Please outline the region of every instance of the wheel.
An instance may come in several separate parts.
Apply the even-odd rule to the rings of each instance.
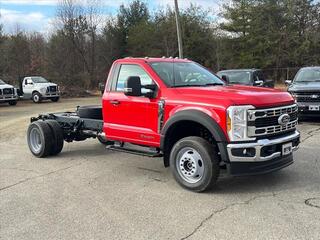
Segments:
[[[102,107],[98,105],[95,105],[91,106],[82,106],[78,107],[77,112],[78,116],[81,118],[86,118],[102,120],[103,119],[102,114]]]
[[[54,140],[52,131],[48,124],[44,121],[35,121],[29,125],[27,133],[27,140],[29,148],[33,155],[37,156],[35,157],[43,158],[51,154],[52,149],[54,145]]]
[[[114,141],[110,141],[106,139],[106,138],[102,136],[98,136],[97,138],[100,143],[104,145],[113,145],[114,143]]]
[[[50,101],[54,102],[58,102],[60,98],[61,97],[55,97],[50,99],[52,100]]]
[[[32,99],[34,103],[40,103],[42,101],[42,97],[40,93],[38,92],[34,92],[32,95]]]
[[[202,192],[209,189],[213,187],[217,180],[219,175],[220,170],[219,165],[219,157],[213,146],[208,142],[204,139],[199,137],[187,137],[178,141],[173,147],[171,151],[170,158],[170,167],[174,177],[177,182],[183,187],[189,190],[197,192]]]
[[[50,155],[54,156],[55,155],[59,154],[62,150],[63,149],[64,141],[63,131],[61,127],[57,121],[53,120],[46,120],[45,123],[47,123],[49,126],[52,132],[53,136],[53,140],[54,144],[53,143],[52,149]]]
[[[13,106],[16,105],[17,105],[17,101],[13,100],[15,101],[9,101],[9,105]]]

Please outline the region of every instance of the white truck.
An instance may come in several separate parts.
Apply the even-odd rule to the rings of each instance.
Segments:
[[[9,103],[9,105],[16,105],[17,103],[18,98],[17,89],[15,88],[11,85],[7,84],[2,80],[0,78],[0,103]]]
[[[34,103],[39,103],[43,100],[49,99],[54,102],[55,102],[59,101],[60,95],[59,85],[50,82],[44,78],[40,76],[30,76],[28,77],[24,77],[20,84],[20,97],[24,99],[32,99]]]

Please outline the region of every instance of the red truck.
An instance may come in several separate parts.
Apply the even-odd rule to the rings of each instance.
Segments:
[[[60,153],[64,142],[80,141],[90,138],[98,138],[108,149],[155,157],[163,157],[165,167],[170,167],[174,177],[181,186],[193,191],[200,192],[211,188],[216,182],[221,172],[225,172],[233,176],[262,174],[281,169],[293,163],[293,151],[299,148],[300,135],[296,128],[298,120],[298,107],[289,93],[271,89],[234,85],[229,85],[202,66],[192,61],[185,59],[161,58],[124,58],[114,62],[109,74],[102,100],[102,106],[79,106],[75,112],[68,112],[44,114],[32,118],[28,130],[27,137],[30,150],[36,157],[44,157]]]

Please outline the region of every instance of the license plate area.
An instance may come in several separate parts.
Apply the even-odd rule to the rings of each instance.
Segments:
[[[320,106],[318,105],[310,105],[309,107],[309,111],[319,111],[320,110]]]
[[[288,155],[292,153],[292,142],[284,144],[282,146],[282,155],[284,156]]]

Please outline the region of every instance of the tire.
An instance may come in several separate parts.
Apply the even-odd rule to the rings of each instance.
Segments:
[[[78,116],[81,118],[86,118],[102,120],[103,119],[102,114],[102,107],[98,105],[95,105],[91,106],[82,106],[78,107],[77,112]]]
[[[98,141],[102,144],[105,145],[113,145],[114,143],[114,141],[110,141],[105,138],[106,137],[101,136],[97,136]]]
[[[60,98],[61,97],[55,97],[50,99],[52,100],[50,101],[54,102],[58,102]]]
[[[17,105],[17,101],[9,101],[9,105],[13,106]]]
[[[38,103],[42,102],[42,97],[40,93],[38,92],[34,92],[32,95],[32,99],[34,103]]]
[[[48,124],[44,121],[35,121],[29,125],[27,133],[27,140],[29,148],[33,155],[40,158],[43,158],[50,155],[53,147],[54,145],[54,140],[52,131]]]
[[[63,131],[61,127],[57,121],[53,120],[46,120],[45,123],[47,123],[49,126],[52,132],[53,138],[53,144],[52,149],[50,155],[54,156],[58,154],[62,151],[64,143],[64,140]]]
[[[173,175],[176,181],[183,187],[189,190],[196,192],[202,192],[211,189],[215,184],[219,176],[220,171],[219,162],[219,157],[213,146],[203,138],[193,136],[184,138],[178,141],[173,147],[170,154],[170,167]]]

